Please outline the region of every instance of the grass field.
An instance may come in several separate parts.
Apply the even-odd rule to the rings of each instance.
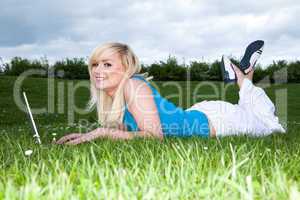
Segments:
[[[56,99],[58,95],[56,88],[54,94],[54,113],[44,113],[35,116],[42,137],[43,145],[39,146],[35,144],[32,138],[32,131],[27,116],[16,107],[12,94],[16,77],[0,77],[0,168],[0,199],[171,199],[300,199],[300,139],[299,135],[300,125],[300,84],[278,85],[266,88],[268,95],[275,101],[275,94],[278,89],[287,89],[288,111],[287,121],[288,129],[288,134],[276,134],[262,138],[251,138],[243,136],[218,139],[188,138],[168,138],[162,142],[151,140],[136,139],[131,141],[113,141],[100,139],[93,142],[77,146],[62,146],[52,145],[53,133],[57,134],[56,138],[71,132],[78,132],[80,125],[77,120],[84,118],[91,122],[96,121],[95,112],[83,115],[75,114],[75,123],[68,124],[68,91],[67,86],[74,81],[54,80],[55,88],[64,86],[63,100]],[[22,86],[27,93],[32,108],[41,108],[47,104],[47,79],[30,78],[25,80]],[[89,91],[83,88],[76,91],[76,106],[83,108],[89,97]],[[238,97],[236,87],[230,87],[223,99],[232,102],[236,102]],[[162,87],[163,83],[157,82],[163,96],[176,93],[176,89]],[[207,95],[212,93],[211,88],[205,86],[200,92]],[[33,150],[32,156],[27,156],[23,153],[29,149]],[[181,104],[185,109],[190,103],[185,99]],[[175,99],[169,99],[178,105],[179,101]],[[221,90],[223,84],[215,82]],[[191,88],[195,87],[196,82],[191,82]],[[183,96],[191,95],[185,90]],[[200,96],[197,101],[205,98]],[[221,98],[215,96],[211,99]]]

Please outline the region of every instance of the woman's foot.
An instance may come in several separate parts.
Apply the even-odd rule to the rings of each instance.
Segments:
[[[260,40],[258,40],[249,44],[246,49],[242,59],[241,58],[240,65],[240,69],[244,72],[242,73],[247,74],[253,70],[255,66],[257,61],[261,55],[263,50],[264,45],[264,41]]]
[[[253,79],[254,69],[252,69],[252,70],[248,72],[249,73],[245,75],[248,79],[252,81]]]
[[[249,79],[251,82],[253,79],[253,75],[254,71],[252,68],[251,72],[250,70],[246,76],[243,72],[242,72],[240,68],[239,68],[235,65],[232,63],[231,64],[232,66],[237,78],[237,83],[240,89],[242,88],[242,85],[245,78]]]
[[[254,68],[251,70],[245,75],[242,71],[241,69],[231,62],[229,58],[225,56],[222,56],[222,60],[221,65],[223,73],[223,79],[225,83],[233,82],[237,82],[240,88],[243,82],[244,78],[246,78],[250,80],[251,81],[253,80]]]
[[[252,81],[253,77],[254,69],[248,72],[249,73],[245,75],[241,70],[241,69],[231,62],[230,59],[223,55],[221,65],[223,73],[223,78],[225,83],[236,82],[240,86],[245,78],[246,78]]]
[[[232,63],[229,58],[223,55],[222,58],[221,62],[221,66],[223,77],[223,79],[225,83],[236,82],[237,80],[237,78],[234,70],[232,66]]]

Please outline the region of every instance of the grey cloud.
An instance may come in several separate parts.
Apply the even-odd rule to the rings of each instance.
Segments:
[[[0,46],[12,46],[42,42],[54,40],[62,37],[71,38],[76,41],[78,41],[85,38],[77,30],[83,24],[91,18],[100,21],[103,21],[104,25],[106,18],[112,19],[106,13],[111,11],[110,6],[113,8],[118,8],[111,4],[103,2],[99,7],[91,5],[89,6],[85,3],[80,4],[73,1],[60,1],[57,0],[53,1],[5,1],[1,3],[0,20],[2,26],[0,31],[1,39]],[[116,15],[117,18],[122,17],[121,12],[116,12],[120,15]]]
[[[151,63],[155,60],[164,59],[170,53],[179,57],[189,59],[193,58],[216,59],[225,53],[240,56],[246,44],[254,39],[264,39],[274,55],[283,55],[281,47],[287,44],[291,45],[300,38],[300,28],[296,25],[300,15],[299,3],[295,0],[235,1],[207,0],[200,1],[194,0],[160,1],[110,1],[106,0],[102,1],[62,1],[11,1],[5,0],[0,3],[0,56],[7,57],[18,55],[23,55],[27,56],[44,54],[55,59],[67,56],[87,56],[96,45],[108,41],[120,41],[130,44],[143,61]],[[299,57],[298,48],[294,47],[286,51],[292,56]],[[267,61],[274,57],[266,51]]]

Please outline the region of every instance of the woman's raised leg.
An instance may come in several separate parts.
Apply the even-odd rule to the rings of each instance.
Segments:
[[[245,75],[239,70],[239,68],[234,65],[233,66],[237,76],[237,81],[240,88],[239,95],[239,101],[238,105],[251,112],[262,122],[263,122],[268,129],[270,129],[270,132],[278,131],[279,132],[286,132],[283,128],[279,123],[278,117],[275,116],[275,107],[273,103],[262,88],[256,87],[252,82],[254,70]]]

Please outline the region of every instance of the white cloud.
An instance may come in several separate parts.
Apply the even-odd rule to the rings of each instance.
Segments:
[[[261,63],[266,65],[274,60],[283,59],[300,59],[298,43],[300,39],[300,29],[297,25],[297,20],[300,16],[300,4],[295,0],[234,1],[209,0],[145,1],[130,0],[126,1],[92,1],[88,3],[81,1],[35,1],[11,1],[5,0],[0,7],[0,22],[3,26],[0,30],[0,56],[6,60],[16,56],[31,58],[38,58],[45,55],[52,61],[68,57],[85,57],[89,55],[93,48],[102,43],[109,41],[116,41],[128,43],[144,63],[152,63],[159,60],[165,60],[169,54],[176,55],[181,62],[183,57],[187,62],[192,59],[203,59],[207,61],[213,61],[220,58],[222,54],[232,55],[239,58],[243,53],[245,46],[254,39],[262,39],[266,41],[265,51],[261,59]]]

